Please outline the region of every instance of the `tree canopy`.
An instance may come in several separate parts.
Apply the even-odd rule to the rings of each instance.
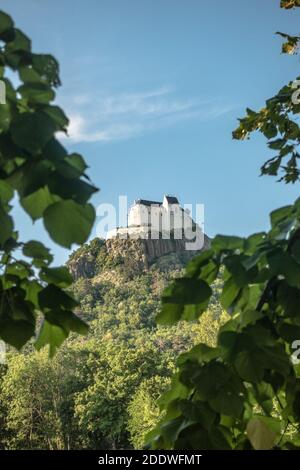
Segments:
[[[219,303],[214,301],[204,316],[191,324],[181,322],[171,327],[156,326],[155,317],[159,311],[161,290],[171,277],[178,276],[182,267],[172,265],[170,257],[160,259],[160,265],[152,266],[149,271],[138,271],[137,266],[133,277],[131,264],[127,265],[117,260],[112,266],[112,259],[104,254],[105,242],[100,251],[96,240],[88,245],[81,246],[72,257],[72,261],[97,253],[89,279],[81,275],[70,288],[80,303],[76,313],[89,324],[89,335],[84,338],[73,333],[58,350],[53,358],[49,358],[46,350],[35,351],[30,341],[19,353],[11,348],[7,354],[7,363],[0,366],[0,449],[106,449],[143,448],[146,435],[163,415],[157,404],[158,397],[170,386],[170,378],[175,370],[176,356],[201,340],[211,346],[215,345],[217,328],[224,320]]]

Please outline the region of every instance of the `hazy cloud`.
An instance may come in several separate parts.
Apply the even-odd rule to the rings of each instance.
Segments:
[[[122,93],[97,97],[86,94],[78,95],[64,100],[63,106],[67,110],[70,120],[68,131],[69,137],[72,142],[105,142],[136,137],[142,135],[147,132],[173,125],[185,120],[198,119],[203,120],[214,119],[230,111],[232,108],[218,104],[215,100],[187,99],[177,98],[175,90],[169,87],[163,87],[157,89],[135,93]]]

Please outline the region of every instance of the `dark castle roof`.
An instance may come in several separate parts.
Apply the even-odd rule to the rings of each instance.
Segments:
[[[140,199],[136,201],[136,204],[139,204],[147,206],[156,205],[162,205],[162,202],[153,201],[141,199]]]
[[[162,202],[147,200],[141,199],[139,199],[134,202],[137,204],[139,204],[147,206],[158,205],[162,205]],[[170,196],[165,196],[167,200],[168,204],[179,204],[178,200],[176,197]]]
[[[178,199],[176,197],[170,196],[165,196],[169,204],[179,204]]]

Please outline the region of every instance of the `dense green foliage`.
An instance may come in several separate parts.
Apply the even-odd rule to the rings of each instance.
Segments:
[[[68,269],[49,267],[52,258],[48,250],[38,242],[20,243],[10,214],[12,197],[17,194],[23,208],[34,220],[42,218],[46,229],[54,241],[66,247],[86,241],[95,213],[87,203],[95,188],[86,181],[84,160],[77,154],[68,155],[55,137],[55,132],[65,130],[68,121],[61,109],[49,104],[54,98],[54,88],[59,85],[58,66],[53,57],[32,53],[29,39],[15,27],[7,15],[0,13],[0,74],[9,68],[18,73],[22,83],[16,91],[6,76],[7,104],[0,107],[0,337],[19,349],[33,336],[38,312],[43,316],[39,337],[35,343],[31,340],[21,354],[10,349],[7,364],[0,367],[0,446],[8,449],[143,448],[147,432],[147,443],[155,449],[300,449],[300,365],[293,360],[296,342],[300,340],[300,201],[271,212],[271,230],[246,237],[217,236],[208,250],[190,262],[185,272],[168,258],[159,262],[148,271],[138,270],[133,259],[126,264],[106,251],[104,242],[97,240],[79,249],[70,260],[76,263],[85,258],[88,276],[81,277],[73,284]],[[285,183],[296,183],[300,179],[299,160],[300,129],[297,121],[300,105],[294,98],[297,84],[294,80],[284,87],[258,112],[249,109],[232,136],[242,140],[258,129],[267,139],[269,148],[277,154],[262,165],[261,174],[279,176]],[[49,343],[52,355],[71,331],[86,333],[86,323],[90,323],[90,335],[85,338],[71,336],[52,360],[45,351],[34,351]],[[300,37],[279,32],[284,39],[282,51],[289,54],[297,53]],[[299,0],[281,0],[281,8],[288,9],[300,6]],[[14,250],[31,259],[29,263],[16,259]],[[173,282],[163,291],[161,308],[159,295],[171,277]],[[216,299],[220,289],[221,309]]]
[[[88,237],[95,217],[94,208],[87,202],[96,190],[89,182],[85,171],[87,167],[80,154],[69,154],[56,138],[57,131],[66,132],[68,120],[62,109],[51,103],[55,97],[55,90],[60,84],[58,63],[52,55],[32,53],[30,39],[14,25],[12,18],[0,11],[0,79],[5,86],[6,104],[0,104],[0,338],[19,349],[35,334],[37,317],[41,317],[42,323],[36,345],[37,349],[49,343],[52,354],[72,330],[85,335],[88,327],[72,313],[77,302],[63,290],[73,282],[66,267],[51,267],[52,256],[47,248],[38,241],[21,242],[11,212],[13,199],[18,197],[21,206],[33,222],[41,218],[47,231],[54,242],[69,248],[73,243],[82,244]],[[10,79],[13,75],[21,84],[15,89]]]
[[[211,249],[193,260],[187,267],[184,277],[175,280],[164,292],[162,309],[157,318],[160,324],[175,324],[180,320],[194,320],[204,313],[212,293],[211,284],[220,273],[224,282],[220,299],[222,306],[231,314],[231,319],[220,328],[216,346],[212,348],[200,343],[178,358],[178,370],[173,379],[171,389],[161,398],[161,409],[166,413],[160,424],[149,435],[149,440],[154,448],[205,449],[300,449],[300,365],[292,357],[300,343],[300,198],[293,204],[273,211],[270,216],[272,229],[267,233],[257,233],[245,238],[218,235],[212,242]],[[275,175],[280,171],[284,174],[281,179],[287,183],[299,181],[298,150],[300,139],[300,127],[295,119],[300,111],[300,106],[292,97],[295,88],[290,84],[281,89],[277,95],[266,102],[266,106],[258,112],[247,109],[247,116],[240,120],[240,126],[233,134],[234,138],[243,139],[257,129],[266,136],[270,148],[280,152],[262,166],[262,174]],[[280,33],[286,40],[282,52],[294,53],[300,39]],[[284,8],[300,7],[298,0],[283,0],[280,5]],[[282,162],[289,155],[288,163]],[[299,359],[299,351],[295,359]]]
[[[170,378],[175,370],[175,360],[178,354],[188,349],[197,342],[202,341],[211,346],[215,344],[217,330],[224,318],[217,300],[213,299],[210,309],[201,319],[190,324],[182,323],[169,327],[156,327],[155,318],[160,308],[160,296],[162,290],[172,277],[177,276],[182,272],[182,265],[166,270],[166,262],[172,267],[170,257],[162,258],[148,271],[137,272],[133,277],[131,263],[127,266],[107,255],[104,242],[96,240],[74,252],[71,261],[78,260],[83,256],[88,260],[94,259],[93,274],[90,278],[80,277],[71,288],[81,302],[76,313],[91,326],[88,337],[71,336],[53,358],[49,358],[45,349],[37,353],[30,345],[21,353],[9,352],[7,363],[0,372],[2,376],[0,390],[0,416],[1,428],[0,441],[2,448],[17,449],[48,449],[91,448],[100,449],[143,448],[146,433],[161,419],[162,415],[157,404],[157,399],[170,383]]]

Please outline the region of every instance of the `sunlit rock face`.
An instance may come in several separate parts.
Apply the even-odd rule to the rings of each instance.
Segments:
[[[167,239],[141,239],[143,238],[131,239],[113,238],[106,240],[95,239],[92,243],[99,242],[99,249],[96,248],[90,249],[88,244],[84,250],[80,249],[69,259],[68,266],[75,280],[81,277],[88,278],[92,278],[102,265],[106,267],[123,266],[132,270],[132,272],[137,274],[149,270],[154,263],[166,269],[170,266],[184,267],[188,261],[203,250],[209,249],[210,244],[210,240],[205,234],[203,248],[200,250],[186,250],[185,240]]]

